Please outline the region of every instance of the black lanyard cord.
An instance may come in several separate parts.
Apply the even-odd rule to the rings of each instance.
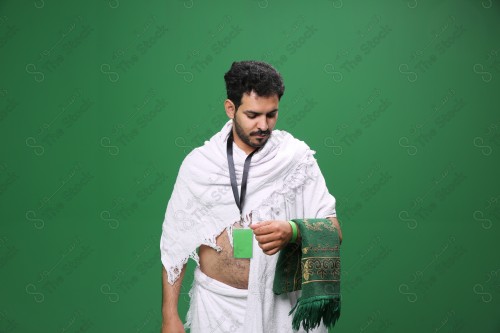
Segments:
[[[246,157],[244,164],[242,180],[241,187],[241,198],[238,192],[235,170],[233,155],[233,134],[231,129],[227,142],[227,155],[231,185],[236,204],[239,209],[241,216],[244,201],[246,193],[247,182],[249,169],[252,156],[259,149],[256,149]]]

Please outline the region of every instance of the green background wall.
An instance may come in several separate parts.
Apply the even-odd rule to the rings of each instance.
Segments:
[[[500,332],[500,178],[500,1],[275,1],[122,1],[0,1],[0,130],[2,134],[0,164],[0,332],[160,332],[161,319],[161,270],[159,242],[164,213],[183,156],[221,128],[226,119],[222,105],[225,96],[223,76],[234,60],[255,59],[271,62],[284,76],[286,87],[277,128],[289,131],[312,146],[333,195],[338,199],[337,209],[344,235],[342,250],[342,315],[334,332]],[[186,278],[181,297],[180,311],[185,314],[191,278]]]

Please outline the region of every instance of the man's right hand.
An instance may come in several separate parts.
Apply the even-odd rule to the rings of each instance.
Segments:
[[[260,248],[262,249],[265,254],[269,255],[273,255],[286,246],[290,240],[293,234],[292,229],[288,221],[268,220],[269,221],[264,221],[250,225],[250,227],[253,231]]]
[[[167,321],[168,322],[163,321],[162,326],[161,333],[185,333],[185,330],[182,322],[178,316],[176,319],[171,319]]]

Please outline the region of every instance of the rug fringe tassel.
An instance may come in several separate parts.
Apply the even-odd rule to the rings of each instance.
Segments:
[[[321,321],[329,328],[333,327],[340,316],[340,297],[336,296],[318,296],[303,300],[299,299],[296,304],[292,309],[289,314],[291,314],[295,311],[292,322],[292,326],[294,330],[298,330],[302,323],[302,326],[307,332],[312,329],[320,325]]]

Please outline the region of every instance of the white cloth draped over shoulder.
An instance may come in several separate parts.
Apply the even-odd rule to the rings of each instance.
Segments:
[[[203,244],[220,251],[216,244],[216,237],[226,229],[232,242],[232,225],[240,220],[240,214],[235,202],[230,182],[226,151],[227,138],[233,126],[230,119],[224,127],[202,146],[195,149],[185,158],[180,168],[172,194],[167,206],[160,242],[161,261],[168,275],[168,280],[172,285],[178,277],[184,264],[191,258],[199,265],[196,249]],[[314,152],[303,142],[284,131],[274,130],[267,143],[253,155],[250,166],[247,187],[247,192],[243,209],[244,228],[249,224],[269,220],[289,220],[295,218],[322,218],[336,215],[335,206],[335,199],[329,192],[314,156]],[[275,267],[278,255],[269,256],[264,254],[258,245],[254,236],[253,256],[250,262],[250,271],[246,315],[241,332],[292,332],[291,319],[288,313],[294,304],[298,294],[275,296],[272,291]],[[237,182],[240,190],[244,161],[247,155],[233,142],[233,153]]]

